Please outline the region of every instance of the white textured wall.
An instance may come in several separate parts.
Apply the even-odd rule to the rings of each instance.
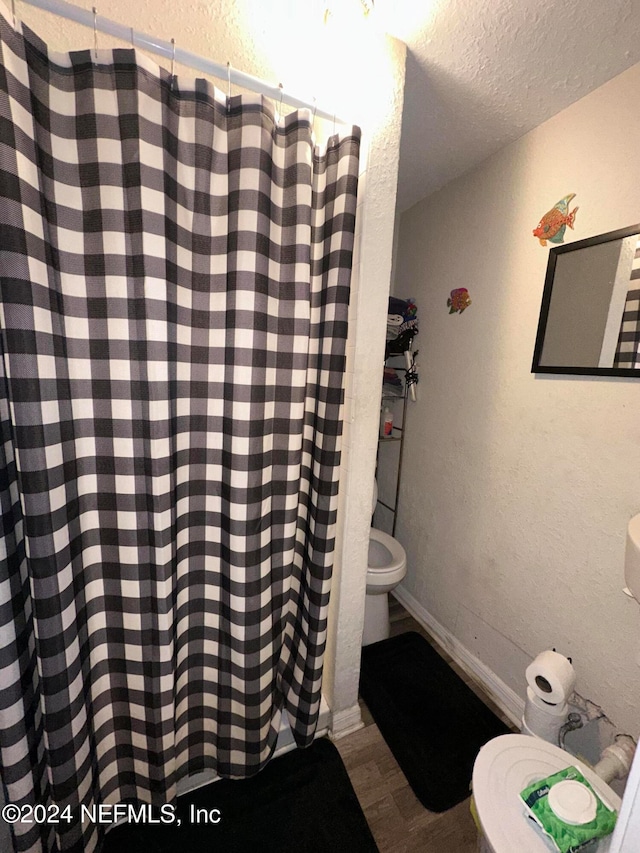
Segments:
[[[617,726],[638,736],[640,607],[622,594],[624,541],[628,519],[640,510],[640,380],[532,375],[530,370],[548,254],[531,233],[543,214],[567,193],[576,192],[576,232],[567,231],[567,240],[580,239],[640,222],[640,66],[635,66],[405,213],[401,223],[395,292],[416,295],[419,307],[420,401],[411,407],[397,536],[407,549],[409,570],[404,588],[466,647],[523,698],[525,665],[542,649],[552,647],[574,659],[580,693],[601,705]],[[449,315],[446,303],[451,288],[468,287],[473,303],[462,315]]]
[[[342,465],[337,554],[323,689],[334,714],[334,729],[337,733],[359,723],[357,697],[364,605],[369,528],[387,304],[390,280],[406,52],[404,45],[368,29],[361,20],[342,21],[337,15],[333,31],[320,27],[322,3],[291,0],[193,0],[179,3],[172,0],[101,0],[98,14],[165,40],[175,39],[179,46],[276,83],[300,97],[316,98],[319,106],[363,127],[363,154],[357,228],[358,251],[355,259],[349,334],[346,391],[344,456]],[[55,50],[85,49],[94,45],[92,31],[17,2],[18,16]],[[98,49],[128,45],[98,33]],[[176,64],[176,74],[192,77],[194,72]],[[90,10],[95,0],[75,0],[76,4]],[[317,121],[315,130],[326,133],[333,130],[328,122],[323,129]],[[171,61],[150,57],[168,68]],[[219,88],[226,90],[226,81],[214,81]]]
[[[375,468],[386,323],[391,274],[398,165],[402,115],[406,50],[401,42],[389,38],[381,41],[366,66],[366,85],[374,94],[368,136],[369,151],[361,179],[353,275],[347,367],[344,452],[341,474],[341,498],[338,535],[340,546],[332,594],[330,627],[325,669],[327,698],[334,714],[333,733],[337,736],[359,724],[358,690],[372,496]]]

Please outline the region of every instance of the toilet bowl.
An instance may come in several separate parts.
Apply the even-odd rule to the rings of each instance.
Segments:
[[[367,645],[388,638],[390,631],[388,593],[406,576],[406,552],[398,541],[385,532],[372,527],[370,528],[367,571],[364,630],[362,644]],[[374,491],[372,513],[375,509],[377,501],[377,485],[374,480]]]
[[[620,811],[621,800],[611,788],[590,769],[572,755],[547,741],[521,734],[507,734],[495,738],[482,747],[474,764],[472,786],[476,812],[480,826],[479,851],[485,853],[549,853],[550,847],[542,833],[527,815],[519,796],[520,792],[530,784],[570,766],[577,766],[607,807]],[[600,840],[597,849],[598,853],[606,853],[610,848],[611,835]]]

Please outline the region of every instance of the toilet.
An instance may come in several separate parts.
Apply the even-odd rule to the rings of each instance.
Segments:
[[[383,531],[370,527],[367,573],[364,628],[362,644],[364,646],[388,638],[390,630],[388,593],[400,583],[405,576],[407,564],[405,550],[397,540]],[[372,506],[372,516],[376,507],[378,494],[377,485],[374,479],[374,492]]]
[[[571,754],[553,744],[539,738],[521,734],[506,734],[489,741],[479,752],[474,765],[472,781],[473,796],[480,834],[478,844],[480,853],[550,853],[551,846],[545,841],[545,837],[528,816],[519,797],[520,792],[530,784],[570,766],[577,766],[605,804],[619,812],[621,800],[606,782]],[[594,849],[599,853],[605,853],[610,850],[611,836],[602,839]]]

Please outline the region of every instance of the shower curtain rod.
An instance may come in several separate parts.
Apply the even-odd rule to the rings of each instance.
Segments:
[[[133,46],[183,64],[209,75],[238,85],[255,93],[262,94],[296,108],[306,108],[319,118],[328,119],[340,124],[346,123],[333,113],[322,110],[304,100],[298,98],[287,92],[282,86],[273,86],[259,78],[237,70],[232,67],[218,63],[181,48],[173,43],[153,37],[62,0],[19,0],[21,2],[104,33],[132,43]]]

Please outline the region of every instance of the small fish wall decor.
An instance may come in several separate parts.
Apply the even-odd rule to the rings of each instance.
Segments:
[[[472,301],[470,298],[467,288],[456,288],[451,291],[450,296],[447,300],[447,305],[449,308],[449,314],[457,313],[461,313],[471,305]]]
[[[577,205],[569,214],[569,204],[575,197],[576,193],[570,193],[554,205],[555,206],[543,216],[538,225],[533,231],[533,236],[538,238],[542,246],[546,246],[548,241],[554,243],[563,243],[567,224],[572,230],[574,227],[575,217],[578,210]]]

